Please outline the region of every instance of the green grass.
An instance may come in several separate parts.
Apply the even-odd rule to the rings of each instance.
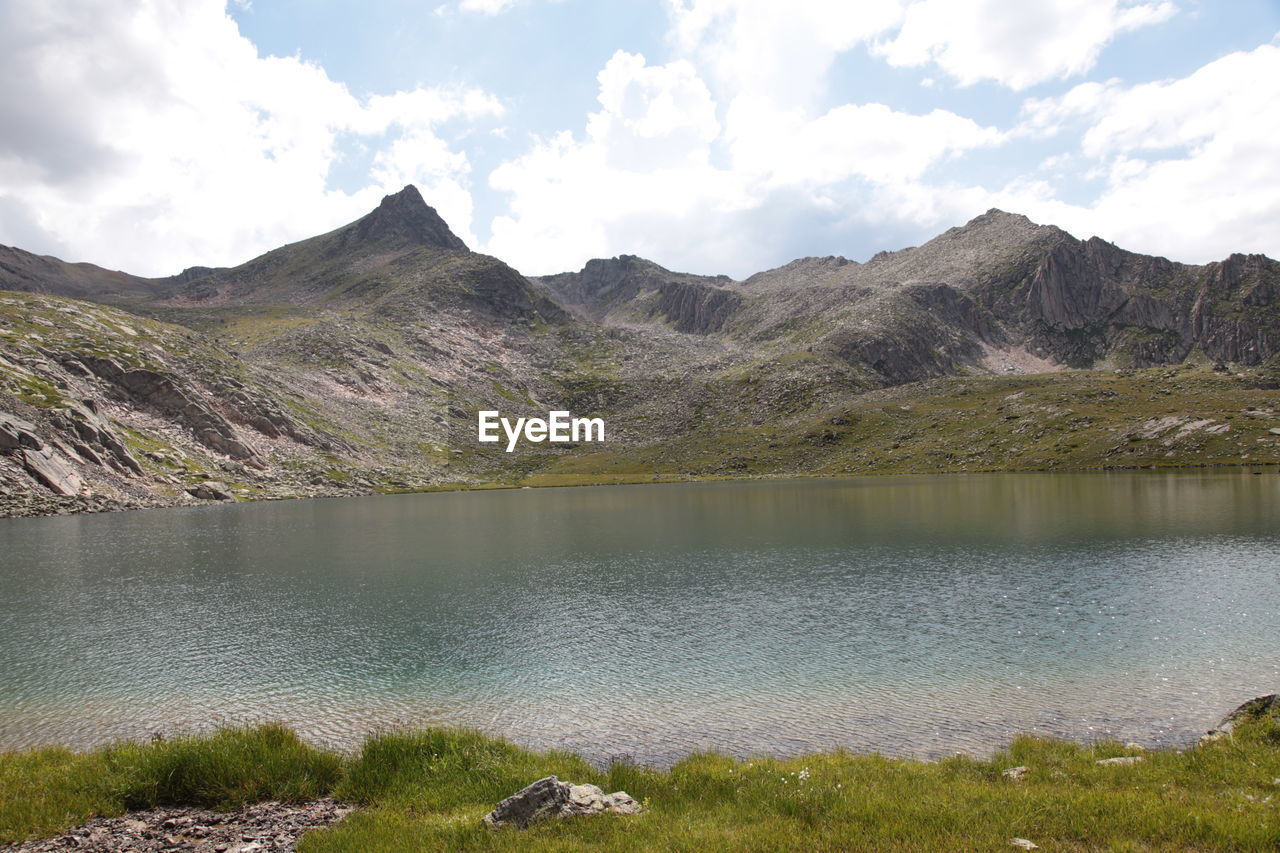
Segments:
[[[45,748],[25,752],[0,755],[0,843],[51,834],[97,815],[114,815],[124,811],[122,799],[114,792],[115,785],[101,754],[79,755],[62,748]]]
[[[148,743],[125,742],[79,755],[58,747],[0,754],[0,842],[49,835],[95,816],[110,816],[160,805],[195,805],[227,809],[262,800],[302,801],[325,795],[341,777],[342,758],[302,743],[292,731],[274,724],[252,728],[223,730],[211,735]]]
[[[613,481],[629,477],[696,479],[706,477],[767,476],[827,476],[1009,470],[1081,470],[1120,468],[1273,465],[1280,463],[1280,440],[1267,431],[1280,423],[1280,416],[1253,417],[1247,409],[1280,409],[1280,391],[1273,378],[1259,374],[1224,375],[1200,368],[1181,366],[1129,371],[1080,371],[1000,377],[952,377],[859,394],[828,408],[799,405],[795,416],[772,415],[763,425],[734,423],[725,411],[752,411],[747,403],[717,401],[709,390],[700,408],[704,415],[696,427],[653,444],[584,446],[572,453],[550,459],[524,482],[530,485]],[[1173,416],[1182,424],[1204,422],[1184,433],[1178,424],[1145,436],[1160,419]]]
[[[128,784],[121,793],[123,806],[133,809],[164,805],[198,805],[226,808],[263,800],[305,801],[322,795],[338,781],[342,765],[341,758],[303,743],[291,730],[274,724],[255,728],[223,730],[207,737],[191,737],[153,744],[122,744],[102,753],[109,767]]]
[[[960,756],[932,763],[839,752],[794,758],[741,761],[714,754],[693,755],[666,771],[622,763],[602,770],[567,752],[536,753],[473,731],[448,729],[383,733],[369,738],[357,755],[342,758],[307,747],[284,728],[269,726],[154,744],[121,744],[81,755],[53,748],[0,755],[0,841],[50,834],[94,815],[118,814],[128,807],[189,803],[227,808],[260,799],[304,799],[328,793],[360,807],[344,824],[305,836],[300,853],[371,853],[378,851],[490,850],[551,851],[588,850],[684,851],[789,850],[1009,850],[1012,837],[1029,838],[1046,850],[1274,851],[1280,843],[1280,722],[1261,720],[1239,726],[1235,737],[1187,751],[1152,751],[1134,766],[1098,766],[1098,759],[1134,753],[1118,743],[1077,744],[1023,737],[987,761]],[[496,802],[539,777],[548,775],[628,792],[647,807],[642,816],[584,818],[546,823],[527,830],[489,831],[479,820]],[[1001,771],[1017,764],[1030,768],[1021,782],[1005,778]]]

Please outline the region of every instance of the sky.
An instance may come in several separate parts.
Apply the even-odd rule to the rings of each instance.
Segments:
[[[169,275],[191,265],[226,266],[359,218],[387,195],[413,182],[467,244],[532,275],[579,269],[590,258],[636,253],[674,270],[741,277],[805,256],[839,255],[863,261],[879,250],[914,246],[995,206],[1137,251],[1197,264],[1245,251],[1280,257],[1280,0],[516,0],[0,0],[0,244],[145,275]]]

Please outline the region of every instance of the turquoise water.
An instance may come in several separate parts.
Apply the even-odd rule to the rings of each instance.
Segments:
[[[1024,474],[633,486],[457,493],[223,506],[0,522],[0,750],[53,742],[85,747],[112,739],[270,719],[287,721],[311,739],[346,747],[375,730],[401,725],[458,724],[476,727],[534,747],[567,747],[601,760],[615,754],[662,764],[696,749],[782,754],[836,747],[920,756],[992,750],[1020,730],[1083,739],[1112,736],[1154,745],[1188,742],[1243,699],[1280,688],[1280,476],[1218,473]]]

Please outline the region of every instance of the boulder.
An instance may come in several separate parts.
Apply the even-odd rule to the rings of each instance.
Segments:
[[[1099,760],[1095,763],[1101,766],[1117,766],[1130,765],[1142,762],[1145,759],[1141,756],[1120,756]]]
[[[48,448],[43,448],[38,450],[27,449],[21,450],[21,457],[28,472],[56,494],[64,496],[77,496],[83,487],[83,481]]]
[[[523,829],[536,822],[554,817],[561,818],[579,815],[591,815],[609,812],[619,814],[638,814],[643,810],[641,805],[623,791],[607,794],[595,785],[574,785],[560,780],[553,775],[538,780],[499,803],[482,821],[490,827],[512,826]]]
[[[217,481],[208,481],[185,489],[187,493],[201,500],[220,501],[230,501],[235,499],[224,483]]]
[[[15,450],[23,448],[38,450],[43,447],[43,443],[36,434],[34,425],[26,421],[4,413],[0,411],[0,450]]]
[[[1226,715],[1215,728],[1210,730],[1199,739],[1202,744],[1230,737],[1238,723],[1268,717],[1280,720],[1280,694],[1268,694],[1247,701]]]
[[[620,814],[637,814],[643,809],[632,797],[621,791],[606,795],[598,786],[589,785],[572,785],[569,790],[569,801],[562,811],[563,816],[583,814],[587,815],[608,812]]]

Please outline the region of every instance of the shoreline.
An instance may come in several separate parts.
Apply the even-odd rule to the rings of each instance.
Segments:
[[[1096,467],[946,469],[926,470],[881,470],[846,473],[815,474],[793,473],[736,475],[701,475],[685,477],[650,475],[582,476],[573,482],[542,483],[518,482],[492,482],[472,484],[445,484],[418,489],[375,489],[327,494],[238,498],[227,501],[166,501],[158,496],[153,503],[128,504],[102,497],[62,497],[51,495],[0,495],[0,521],[120,513],[147,510],[185,509],[236,504],[269,504],[282,502],[432,494],[633,485],[674,485],[717,482],[827,481],[890,477],[956,476],[994,474],[1098,474],[1114,472],[1156,472],[1235,471],[1263,476],[1269,468],[1280,475],[1280,462],[1262,462],[1132,465],[1112,465]],[[37,506],[13,508],[22,497],[35,497]]]
[[[282,725],[222,730],[203,736],[121,743],[80,754],[54,747],[0,755],[0,851],[46,851],[61,843],[92,850],[291,850],[294,836],[310,830],[301,847],[306,853],[443,849],[542,849],[541,842],[634,850],[669,849],[675,836],[718,849],[1006,849],[1021,838],[1048,849],[1135,847],[1143,849],[1269,850],[1280,840],[1280,815],[1272,804],[1280,793],[1280,700],[1273,694],[1243,703],[1191,748],[1150,750],[1113,740],[1084,744],[1019,735],[986,760],[957,755],[930,762],[835,750],[782,758],[733,759],[716,753],[694,753],[666,770],[622,761],[599,769],[572,752],[534,752],[469,729],[425,729],[373,735],[354,754],[340,755],[311,747]],[[643,806],[639,815],[574,818],[495,832],[480,820],[500,800],[552,774],[571,782],[627,792]],[[292,820],[294,835],[235,838],[251,847],[214,846],[211,827],[269,813]]]
[[[281,720],[266,715],[244,715],[234,724],[214,721],[168,726],[142,726],[135,732],[74,741],[59,739],[19,743],[9,747],[0,742],[0,755],[62,748],[81,755],[125,744],[206,738],[222,730],[276,726],[293,731],[302,742],[315,749],[345,757],[358,754],[364,741],[384,735],[415,732],[425,729],[467,730],[488,738],[508,742],[521,749],[570,753],[600,769],[620,759],[663,772],[698,754],[712,753],[737,761],[787,761],[834,752],[860,756],[878,755],[891,760],[930,763],[958,756],[977,761],[988,761],[1020,736],[1057,741],[1088,747],[1107,742],[1135,743],[1150,751],[1192,749],[1208,729],[1199,726],[1162,735],[1100,720],[1091,720],[1089,736],[1052,729],[1046,726],[1012,727],[978,745],[939,744],[908,747],[903,744],[867,746],[842,744],[834,737],[808,747],[782,748],[747,748],[709,741],[683,747],[612,750],[607,743],[595,747],[576,744],[570,739],[520,737],[520,733],[487,730],[468,721],[432,723],[392,722],[372,726],[347,738],[319,737],[302,722]],[[783,742],[785,732],[780,731],[776,741]]]

